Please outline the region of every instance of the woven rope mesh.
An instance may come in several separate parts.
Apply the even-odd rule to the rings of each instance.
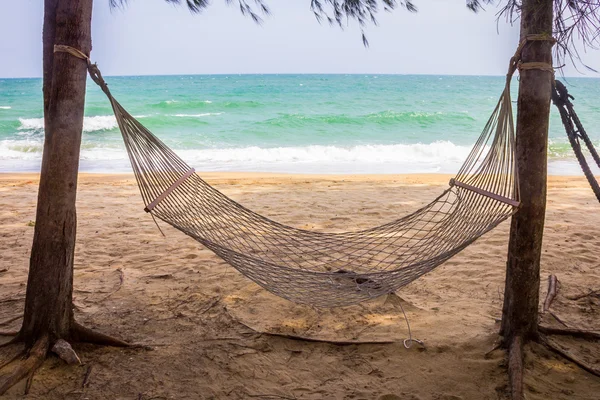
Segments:
[[[329,233],[309,231],[283,225],[247,209],[209,185],[195,173],[189,174],[191,168],[170,149],[127,112],[110,94],[107,88],[103,86],[112,104],[144,202],[148,205],[163,197],[151,210],[153,215],[190,236],[211,250],[246,276],[273,293],[294,302],[326,307],[349,305],[395,291],[433,269],[459,252],[478,238],[512,215],[516,207],[503,199],[518,201],[518,183],[515,169],[513,120],[508,82],[499,102],[470,154],[450,187],[429,204],[407,216],[367,230],[341,233]]]

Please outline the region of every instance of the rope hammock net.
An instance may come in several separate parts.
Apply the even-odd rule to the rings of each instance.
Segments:
[[[519,204],[518,180],[516,169],[514,127],[509,83],[518,64],[513,57],[502,96],[465,162],[446,190],[430,203],[411,214],[385,224],[365,230],[341,233],[329,233],[304,230],[281,224],[248,209],[212,187],[168,147],[125,110],[112,96],[97,67],[84,54],[74,54],[75,49],[58,46],[54,51],[65,51],[87,60],[91,77],[103,90],[111,102],[147,212],[195,239],[253,281],[274,294],[295,302],[321,307],[332,307],[350,305],[393,292],[436,268],[513,214]]]

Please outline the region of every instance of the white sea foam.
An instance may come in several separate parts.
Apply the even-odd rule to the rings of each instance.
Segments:
[[[361,145],[347,147],[315,145],[299,147],[287,147],[263,148],[254,146],[241,148],[191,150],[184,149],[177,152],[185,159],[190,158],[200,163],[266,163],[270,164],[287,163],[325,163],[329,164],[342,163],[397,164],[422,163],[435,164],[463,162],[471,148],[464,146],[458,146],[448,141],[441,141],[428,144]]]
[[[283,147],[265,148],[254,146],[233,148],[199,149],[174,149],[187,162],[212,163],[216,162],[224,164],[231,163],[334,163],[338,162],[347,163],[357,162],[362,163],[430,163],[457,162],[464,160],[471,148],[466,146],[459,146],[447,141],[441,141],[428,144],[361,145],[348,147],[313,145],[298,147]],[[21,140],[6,140],[0,141],[0,157],[4,157],[9,152],[16,155],[26,153],[41,153],[43,138],[28,138]],[[123,146],[116,147],[103,145],[94,147],[84,146],[81,157],[96,160],[127,159]]]
[[[12,140],[8,139],[0,141],[0,160],[28,160],[41,159],[41,157],[43,146],[43,141],[40,139],[27,138],[22,140]]]
[[[105,130],[109,130],[117,128],[118,126],[117,122],[114,116],[110,115],[111,116],[102,116],[84,117],[84,122],[83,131],[86,132],[100,131]]]
[[[2,109],[6,110],[11,109],[11,106],[0,106],[0,109]]]
[[[23,130],[42,130],[44,127],[44,119],[42,118],[19,118],[20,125],[18,129]]]
[[[440,141],[427,144],[361,145],[346,147],[312,145],[314,146],[263,148],[254,146],[235,148],[203,149],[174,149],[179,156],[199,171],[254,171],[277,172],[312,173],[426,173],[430,172],[451,173],[456,172],[467,156],[471,146],[460,146],[448,141]],[[39,136],[25,138],[21,140],[0,140],[0,171],[33,171],[38,169],[42,153],[43,139]],[[130,171],[128,157],[122,144],[96,146],[85,142],[81,152],[81,170],[86,171],[125,172]],[[575,163],[561,161],[560,169],[550,167],[550,172],[564,174],[579,173]]]
[[[109,130],[117,128],[117,122],[114,116],[96,116],[84,117],[83,131],[86,132]],[[19,118],[20,125],[18,128],[19,130],[40,131],[44,129],[44,118]],[[139,116],[138,118],[145,117],[143,116]]]

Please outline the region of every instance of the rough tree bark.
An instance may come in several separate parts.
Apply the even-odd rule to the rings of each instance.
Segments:
[[[509,353],[509,378],[513,400],[524,399],[523,386],[523,345],[529,341],[538,339],[538,317],[540,274],[540,261],[546,204],[547,162],[547,148],[552,76],[551,72],[538,69],[521,70],[518,99],[516,137],[516,148],[520,185],[521,205],[519,211],[513,216],[510,233],[501,333],[503,342]],[[521,11],[521,39],[531,34],[545,34],[551,37],[553,25],[553,0],[523,0]],[[521,53],[521,62],[526,63],[535,62],[552,63],[552,41],[531,41],[526,44]]]
[[[24,320],[20,335],[27,345],[31,346],[42,334],[48,334],[50,343],[60,338],[67,338],[74,322],[72,304],[73,262],[76,233],[76,194],[81,138],[83,123],[87,68],[86,63],[65,53],[53,53],[53,45],[66,44],[89,54],[91,47],[91,26],[92,0],[46,0],[43,37],[45,136],[35,228],[27,287]]]
[[[0,375],[0,396],[21,379],[29,376],[29,384],[36,369],[42,364],[50,349],[59,339],[117,346],[129,346],[129,344],[83,327],[75,322],[72,301],[73,279],[73,264],[76,233],[76,196],[81,137],[83,124],[87,68],[86,62],[65,53],[54,53],[54,44],[68,45],[88,54],[91,50],[91,30],[92,0],[45,0],[43,39],[43,81],[45,136],[35,228],[27,287],[24,316],[22,327],[12,342],[23,342],[26,346],[25,358],[7,374]]]

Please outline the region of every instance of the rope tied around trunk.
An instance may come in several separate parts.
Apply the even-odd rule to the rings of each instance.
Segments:
[[[555,70],[551,63],[539,62],[526,62],[528,63],[519,62],[517,66],[517,67],[519,71],[528,70],[535,70],[533,69],[549,72],[551,72],[553,76],[555,72]]]
[[[75,57],[86,61],[88,65],[91,65],[91,61],[89,57],[86,54],[79,50],[70,46],[66,45],[54,45],[54,53],[60,52],[64,52],[70,54]]]
[[[516,70],[522,71],[536,69],[551,72],[554,76],[554,69],[552,64],[543,62],[522,62],[521,55],[523,50],[528,43],[536,41],[545,41],[550,42],[552,46],[557,42],[555,38],[547,34],[529,34],[522,38],[513,56],[510,60],[509,69],[507,76],[507,81],[509,81]]]
[[[90,57],[81,51],[77,49],[67,45],[54,45],[54,53],[62,52],[67,53],[77,58],[84,60],[87,64],[87,68],[91,78],[103,91],[111,100],[113,95],[111,95],[107,84],[103,78],[98,68],[96,63],[92,63]]]

